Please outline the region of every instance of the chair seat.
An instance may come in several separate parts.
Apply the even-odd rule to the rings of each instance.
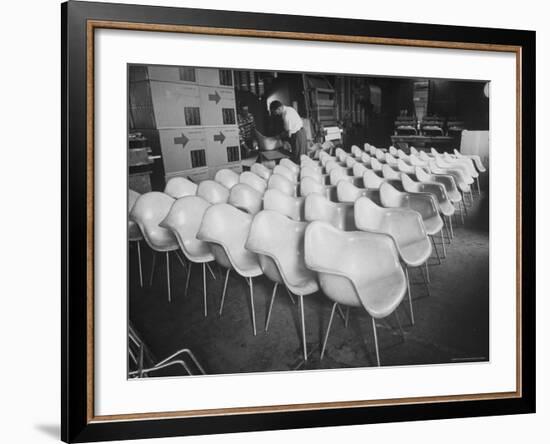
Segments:
[[[186,257],[191,261],[197,263],[209,262],[215,260],[214,256],[211,251],[210,246],[206,243],[197,239],[190,239],[183,242],[183,246],[182,250]]]
[[[405,262],[409,265],[414,267],[422,265],[429,258],[431,254],[431,245],[429,240],[430,239],[426,238],[419,241],[414,242],[407,245],[398,245],[399,252],[404,262]]]
[[[129,241],[139,241],[143,239],[143,236],[139,227],[134,221],[129,220],[128,225],[128,237]]]
[[[438,205],[441,213],[446,216],[452,216],[456,210],[450,201],[447,201],[443,202],[439,202]]]
[[[403,273],[395,272],[382,278],[367,283],[363,285],[358,284],[358,294],[370,315],[375,318],[384,318],[393,312],[400,304],[407,290],[407,285],[405,277]]]
[[[442,218],[438,215],[427,219],[425,219],[423,221],[427,235],[433,235],[439,232],[443,227],[443,223]]]

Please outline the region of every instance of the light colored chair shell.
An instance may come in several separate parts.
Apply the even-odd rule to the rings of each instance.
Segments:
[[[415,174],[418,181],[426,183],[438,183],[443,185],[451,202],[456,203],[460,202],[463,199],[458,189],[455,181],[453,176],[449,175],[439,174],[432,174],[428,173],[423,169],[419,167],[415,167]]]
[[[272,173],[272,171],[271,170],[260,163],[255,163],[250,167],[250,171],[266,181],[268,180]]]
[[[393,146],[390,146],[389,149],[389,154],[390,154],[395,157],[398,155],[397,149]]]
[[[290,196],[296,196],[296,184],[289,180],[285,177],[278,174],[273,174],[270,178],[268,182],[268,189],[277,189],[281,191]]]
[[[353,176],[357,178],[362,178],[364,174],[367,170],[367,167],[361,163],[357,162],[353,167],[352,173],[353,171]]]
[[[263,206],[264,210],[269,210],[277,212],[296,221],[304,221],[304,211],[305,197],[292,197],[276,189],[270,189],[265,194],[263,198]]]
[[[198,185],[186,178],[182,177],[174,177],[169,179],[165,186],[164,193],[176,199],[183,197],[188,196],[196,195]]]
[[[262,193],[245,183],[239,183],[231,189],[228,203],[233,206],[250,214],[254,215],[262,210]]]
[[[281,159],[280,163],[278,164],[288,169],[297,177],[300,171],[300,166],[295,163],[291,160],[287,158],[283,158],[285,159]]]
[[[309,195],[314,193],[319,194],[333,201],[337,201],[336,190],[336,186],[332,185],[325,185],[321,184],[310,177],[305,177],[300,184],[300,196],[305,197]]]
[[[197,191],[197,196],[201,197],[208,201],[212,204],[223,203],[227,202],[229,195],[229,189],[223,185],[216,181],[210,180],[205,180],[199,183]]]
[[[410,149],[410,154],[413,155],[417,156],[419,155],[419,151],[413,146],[411,146]]]
[[[319,171],[308,166],[306,166],[301,169],[300,174],[300,180],[302,180],[306,177],[309,177],[321,184],[324,184],[327,176],[320,173]]]
[[[375,341],[377,364],[380,365],[380,360],[375,319],[381,319],[393,313],[403,300],[407,289],[405,276],[399,261],[397,250],[391,237],[383,234],[356,231],[352,232],[343,232],[325,222],[315,221],[307,227],[305,237],[305,260],[307,267],[318,273],[320,286],[326,296],[334,302],[321,354],[323,356],[336,306],[340,304],[353,307],[363,307],[372,318],[372,325]]]
[[[385,153],[385,161],[389,166],[393,167],[397,167],[397,160],[393,155],[389,153]]]
[[[365,188],[374,189],[379,189],[381,185],[384,181],[384,179],[378,175],[372,170],[367,170],[364,174],[363,176],[363,180]]]
[[[388,165],[384,163],[382,170],[382,174],[383,172],[384,179],[391,180],[399,180],[401,179],[400,174],[402,174],[396,171]]]
[[[458,150],[454,149],[454,151],[455,155],[459,158],[469,158],[473,160],[478,171],[481,172],[485,172],[486,170],[485,166],[483,164],[480,155],[464,154],[460,153]]]
[[[416,182],[406,174],[402,173],[401,180],[405,191],[411,193],[428,193],[433,195],[437,204],[440,212],[444,215],[449,217],[453,215],[455,210],[454,206],[448,198],[445,187],[441,184],[433,183]]]
[[[377,160],[381,163],[386,163],[386,158],[385,154],[386,154],[383,150],[379,149],[376,149],[375,155]]]
[[[209,243],[213,254],[217,263],[227,269],[220,310],[220,315],[223,307],[229,274],[231,270],[246,278],[249,286],[253,329],[254,336],[256,333],[256,327],[252,278],[262,274],[258,256],[245,248],[253,217],[246,213],[228,204],[223,203],[209,207],[205,213],[198,233],[197,238]]]
[[[378,172],[382,172],[382,164],[375,158],[371,158],[371,167],[373,171]]]
[[[340,181],[337,186],[337,193],[338,201],[344,203],[353,203],[361,197],[365,196],[374,201],[375,202],[380,203],[379,196],[379,191],[376,189],[371,189],[358,187],[348,182]]]
[[[401,159],[398,159],[397,162],[398,168],[400,172],[408,174],[415,174],[415,167],[408,164]],[[411,158],[416,158],[413,156],[411,156]]]
[[[298,182],[298,176],[295,174],[289,169],[281,165],[276,165],[274,169],[273,170],[273,174],[277,174],[282,176],[286,178],[290,181],[295,183]]]
[[[304,210],[305,220],[310,222],[318,220],[324,221],[329,223],[341,230],[350,231],[357,229],[355,227],[353,205],[352,203],[339,203],[330,201],[325,197],[314,192],[306,197]]]
[[[361,157],[361,161],[365,166],[370,167],[371,167],[371,156],[367,153],[362,153]]]
[[[267,182],[263,179],[250,171],[242,172],[239,178],[240,183],[246,184],[262,194],[264,193],[267,187]]]
[[[230,189],[239,182],[239,174],[231,170],[223,168],[217,171],[214,177],[214,181],[219,183],[228,189]]]

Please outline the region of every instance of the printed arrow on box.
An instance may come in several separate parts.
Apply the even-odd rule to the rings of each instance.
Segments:
[[[226,138],[224,134],[220,131],[219,135],[214,135],[213,138],[214,141],[220,141],[218,142],[223,143],[225,139]]]
[[[174,138],[174,144],[181,144],[184,149],[186,145],[189,141],[189,140],[182,132],[181,137],[178,137]]]
[[[208,100],[211,101],[215,101],[216,104],[218,104],[221,99],[221,97],[216,90],[214,94],[209,94],[208,96]]]

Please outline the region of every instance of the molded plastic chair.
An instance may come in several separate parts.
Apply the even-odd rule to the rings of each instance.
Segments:
[[[312,178],[316,181],[321,184],[325,184],[326,178],[329,176],[321,174],[318,170],[317,170],[308,166],[306,166],[301,169],[300,174],[300,180],[304,180],[302,179],[306,177],[310,177]]]
[[[373,189],[379,189],[381,185],[384,181],[384,179],[378,175],[372,170],[368,170],[364,173],[363,178],[364,185],[366,188]]]
[[[216,173],[213,180],[225,186],[228,189],[230,189],[239,182],[239,174],[231,170],[227,169],[219,169]]]
[[[328,174],[334,169],[342,168],[342,165],[341,165],[337,162],[334,160],[330,160],[330,161],[326,163],[324,167],[327,174]]]
[[[229,274],[232,269],[238,274],[246,279],[250,292],[250,299],[252,318],[253,332],[256,336],[256,326],[254,304],[253,282],[252,278],[262,274],[258,256],[244,247],[248,236],[252,220],[252,216],[228,204],[216,204],[206,210],[198,233],[197,238],[209,243],[216,262],[227,270],[220,306],[220,315],[222,314]]]
[[[452,162],[452,163],[447,160],[442,156],[435,156],[435,164],[438,168],[449,169],[460,171],[463,175],[467,184],[470,185],[474,183],[473,177],[470,173],[470,169],[465,165],[461,163],[456,162]]]
[[[266,181],[268,180],[272,173],[272,171],[271,170],[260,163],[255,163],[250,167],[250,171]]]
[[[326,164],[332,161],[337,162],[337,158],[329,155],[328,154],[319,158],[323,167],[326,167]]]
[[[354,145],[352,145],[351,150],[352,155],[357,159],[360,159],[363,152],[358,146]]]
[[[290,292],[299,296],[301,321],[301,334],[303,345],[303,352],[304,360],[308,360],[303,296],[316,293],[319,289],[315,272],[311,271],[305,266],[304,257],[304,234],[308,223],[294,221],[274,211],[261,211],[254,219],[252,223],[249,236],[245,247],[259,255],[261,266],[264,274],[275,283],[273,290],[266,321],[266,332],[269,327],[269,323],[278,285],[283,283]]]
[[[353,182],[353,177],[348,175],[345,169],[343,168],[336,168],[331,170],[329,176],[331,185],[336,185],[340,180],[344,180],[349,182]]]
[[[291,160],[287,158],[282,158],[279,164],[280,165],[288,169],[297,177],[300,171],[300,166],[295,163]]]
[[[239,177],[240,183],[246,184],[262,194],[264,193],[267,187],[267,182],[255,174],[249,171],[241,173]]]
[[[363,153],[361,156],[361,161],[365,166],[370,167],[371,167],[371,156],[367,153]]]
[[[264,194],[263,201],[264,210],[271,210],[297,221],[304,221],[304,213],[305,197],[292,197],[276,189],[270,189]]]
[[[430,160],[429,165],[430,171],[435,174],[451,175],[454,179],[459,189],[463,194],[467,193],[471,193],[471,189],[469,184],[473,182],[470,177],[470,183],[468,183],[468,180],[461,170],[452,168],[443,168],[438,166],[434,160]]]
[[[395,157],[398,155],[397,149],[393,146],[390,146],[389,149],[389,154],[390,154]]]
[[[379,190],[375,189],[371,189],[358,187],[349,182],[340,181],[337,186],[337,193],[338,201],[344,203],[353,203],[359,198],[365,196],[374,201],[375,202],[380,203]]]
[[[305,208],[304,212],[305,216],[305,220],[309,222],[319,220],[325,221],[331,224],[341,230],[347,231],[356,230],[354,219],[353,203],[338,203],[330,201],[325,197],[316,193],[314,193],[307,196],[305,202]]]
[[[368,198],[364,197],[355,201],[355,221],[357,228],[361,230],[388,234],[393,238],[400,256],[406,266],[419,267],[426,263],[430,256],[432,251],[431,243],[425,231],[422,219],[419,213],[413,210],[398,208],[384,208],[377,205]],[[411,297],[408,270],[405,269],[407,281],[411,321],[414,325],[414,316]]]
[[[187,196],[196,195],[198,185],[186,178],[182,177],[174,177],[169,179],[165,186],[164,193],[176,199]]]
[[[400,172],[408,174],[415,174],[415,167],[408,164],[401,159],[397,159],[397,165]],[[411,159],[416,157],[412,156],[411,155]]]
[[[319,285],[327,297],[334,302],[320,357],[323,358],[335,310],[338,304],[354,307],[363,307],[371,317],[375,344],[377,364],[380,367],[380,361],[376,325],[376,319],[384,318],[393,313],[400,304],[406,293],[406,280],[394,242],[389,235],[359,231],[343,232],[325,222],[315,221],[307,227],[305,235],[305,262],[307,267],[319,273]]]
[[[176,238],[170,230],[159,226],[169,212],[175,201],[172,197],[160,192],[150,192],[140,196],[136,201],[130,213],[130,219],[137,223],[143,235],[146,242],[153,251],[165,253],[166,260],[168,301],[171,301],[170,268],[170,252],[178,250],[179,246]],[[150,282],[152,286],[152,282],[156,260],[156,254],[154,254]]]
[[[344,162],[346,158],[347,156],[348,158],[348,153],[346,153],[343,149],[339,148],[336,148],[335,152],[336,158],[337,158],[339,162]]]
[[[185,290],[186,295],[193,263],[202,264],[203,278],[203,294],[204,316],[207,316],[206,268],[206,264],[214,260],[209,244],[198,239],[197,236],[204,214],[211,205],[209,202],[198,196],[188,196],[177,200],[172,206],[170,211],[160,225],[165,228],[169,229],[174,234],[183,253],[189,261],[189,267],[187,275]]]
[[[390,180],[400,180],[400,173],[396,171],[388,165],[384,163],[382,170],[383,175],[385,179]]]
[[[366,168],[362,163],[357,162],[353,167],[352,173],[353,171],[353,176],[357,178],[362,178],[367,170],[367,166]]]
[[[476,167],[479,172],[484,172],[487,170],[486,169],[483,164],[479,155],[463,154],[458,151],[458,150],[454,149],[454,152],[458,159],[459,158],[469,158],[473,160]]]
[[[250,214],[254,215],[262,210],[262,193],[245,183],[239,183],[231,189],[228,203],[233,206]]]
[[[475,167],[473,160],[469,158],[452,156],[448,153],[445,152],[443,155],[444,160],[451,165],[461,165],[465,167],[469,174],[471,178],[472,177],[475,182],[477,186],[478,194],[480,194],[479,175],[478,171]]]
[[[429,166],[428,162],[424,160],[423,160],[416,155],[411,154],[409,157],[409,161],[411,166],[415,167],[419,167],[428,168]],[[407,164],[404,161],[405,165]]]
[[[388,183],[383,183],[380,188],[380,199],[383,206],[390,208],[409,208],[418,212],[422,217],[426,233],[431,236],[435,248],[435,242],[433,238],[435,234],[440,233],[442,242],[443,256],[446,257],[445,245],[442,232],[443,222],[439,214],[436,202],[434,196],[429,193],[413,193],[401,192]],[[439,252],[435,249],[439,260]]]
[[[375,156],[376,154],[376,152],[377,148],[375,146],[371,145],[369,145],[369,153],[371,156]]]
[[[376,158],[372,158],[371,156],[371,167],[374,172],[382,172],[382,165]]]
[[[296,196],[296,184],[292,182],[285,177],[278,174],[273,174],[270,178],[268,182],[268,189],[277,189],[290,196]]]
[[[205,180],[200,182],[197,190],[197,196],[204,198],[206,200],[212,204],[223,203],[227,202],[229,195],[229,189],[223,185],[216,181],[209,180]],[[238,181],[238,174],[237,179]]]
[[[358,163],[356,159],[354,157],[350,156],[348,156],[347,158],[346,156],[345,163],[347,168],[351,168],[356,164]]]
[[[397,166],[397,160],[394,156],[389,153],[385,153],[385,162],[390,166],[396,168]]]
[[[377,160],[381,163],[386,163],[386,154],[383,150],[379,149],[376,149],[375,155]]]
[[[277,174],[282,176],[286,178],[290,181],[295,183],[298,182],[298,176],[295,174],[289,169],[281,165],[276,165],[274,169],[273,170],[273,174]]]
[[[413,146],[411,146],[410,149],[410,154],[413,155],[417,156],[419,155],[419,151]]]
[[[408,161],[409,157],[402,149],[398,149],[397,154],[397,156],[401,159],[405,161]]]
[[[313,193],[316,193],[325,196],[329,199],[335,201],[337,200],[336,191],[336,185],[325,185],[321,184],[313,178],[309,177],[304,177],[300,184],[300,196],[305,197]]]
[[[143,236],[139,227],[134,221],[129,218],[128,221],[128,239],[130,243],[134,242],[136,244],[138,261],[139,277],[140,287],[143,287],[143,273],[141,257],[141,241],[143,240]],[[130,188],[128,191],[128,210],[130,214],[140,194]]]

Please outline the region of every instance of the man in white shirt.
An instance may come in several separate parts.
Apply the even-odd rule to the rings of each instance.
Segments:
[[[284,131],[279,136],[280,138],[289,139],[291,144],[295,162],[299,163],[301,153],[302,154],[307,154],[307,138],[305,129],[301,118],[296,110],[292,107],[283,105],[280,101],[274,100],[270,105],[270,110],[271,114],[278,115],[282,118],[284,126]]]

